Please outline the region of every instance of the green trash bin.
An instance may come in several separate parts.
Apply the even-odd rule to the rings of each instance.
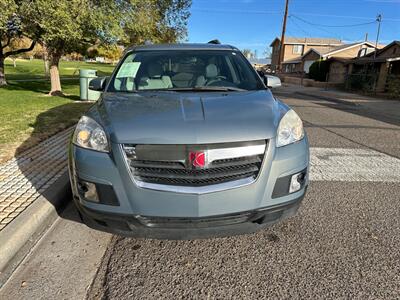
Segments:
[[[81,69],[79,70],[80,80],[80,99],[83,100],[89,100],[94,101],[98,100],[101,94],[101,92],[90,90],[89,89],[89,85],[90,81],[97,77],[97,71],[95,70],[85,69]]]

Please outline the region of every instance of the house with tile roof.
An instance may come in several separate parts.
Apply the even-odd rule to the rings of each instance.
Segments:
[[[282,62],[298,62],[301,57],[310,49],[314,49],[318,51],[326,51],[342,45],[343,45],[342,41],[337,39],[329,38],[319,38],[297,37],[286,37],[283,46],[284,48]],[[272,49],[271,62],[271,67],[274,71],[277,69],[279,61],[279,54],[281,47],[281,42],[279,38],[275,38],[270,45]]]
[[[332,58],[348,59],[358,57],[362,57],[374,51],[375,47],[373,43],[366,41],[360,42],[347,44],[343,44],[338,46],[329,47],[311,48],[300,57],[294,60],[285,61],[281,64],[283,64],[283,71],[287,73],[298,72],[299,74],[303,72],[307,74],[311,65],[318,60],[324,60]]]

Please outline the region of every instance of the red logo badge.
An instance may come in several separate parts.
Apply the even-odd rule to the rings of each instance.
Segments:
[[[206,156],[204,152],[189,152],[189,161],[191,166],[195,168],[204,168],[206,165]]]

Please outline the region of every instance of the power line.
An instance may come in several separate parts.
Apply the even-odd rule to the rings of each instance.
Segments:
[[[370,20],[370,21],[375,20],[375,18],[365,17],[356,16],[340,15],[323,14],[311,13],[303,13],[299,12],[295,14],[297,15],[310,16],[328,17],[333,18],[342,18],[353,19]],[[385,22],[386,21],[400,22],[400,19],[394,18],[385,18]]]
[[[224,14],[228,13],[261,14],[282,14],[283,12],[284,11],[280,11],[246,10],[237,10],[215,9],[208,9],[196,8],[192,8],[191,11],[203,12],[208,13],[220,13]],[[305,13],[299,12],[295,14],[297,15],[296,16],[302,15],[303,16],[315,16],[319,17],[340,18],[351,19],[370,20],[371,23],[375,22],[374,18],[366,17],[355,16],[341,15],[318,14],[316,13]],[[385,22],[400,22],[400,19],[396,18],[385,18]]]
[[[292,17],[291,19],[289,15],[289,21],[291,21],[293,25],[294,25],[296,29],[298,29],[303,32],[306,36],[311,36],[311,34],[305,30],[296,22],[295,21]]]
[[[377,22],[376,20],[374,21],[362,23],[355,24],[339,25],[335,25],[319,24],[311,22],[308,21],[293,14],[289,16],[292,17],[293,17],[303,22],[313,26],[328,27],[352,27],[363,26],[367,25],[374,24]]]
[[[345,36],[341,36],[332,32],[331,32],[318,28],[315,29],[321,30],[329,34],[329,36],[337,38],[343,41],[352,42],[358,42],[363,41],[365,40],[364,35],[361,38],[357,39],[351,39]],[[311,36],[314,34],[312,34],[304,28],[293,18],[289,18],[289,20],[295,29],[300,30],[306,36]],[[293,32],[290,27],[287,30],[287,32],[293,36],[296,36],[296,33]]]
[[[341,36],[336,33],[335,33],[331,31],[329,31],[323,28],[316,27],[312,28],[314,29],[325,32],[326,33],[330,36],[332,36],[337,38],[341,40],[344,38],[344,39],[349,40],[347,37]],[[291,18],[291,16],[288,18],[291,19],[293,23],[295,20]],[[307,22],[305,23],[308,25],[311,25],[307,23],[309,22]],[[310,26],[314,26],[316,25],[312,25]],[[299,25],[296,26],[300,27]]]
[[[250,10],[236,10],[216,9],[206,9],[196,8],[192,8],[191,11],[203,12],[210,13],[224,13],[222,14],[231,13],[235,13],[244,14],[242,13],[249,14],[282,14],[282,12],[280,11],[270,11]]]

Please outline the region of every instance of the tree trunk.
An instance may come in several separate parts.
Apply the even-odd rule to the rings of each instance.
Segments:
[[[7,84],[5,76],[5,68],[4,64],[5,58],[4,56],[0,54],[0,86],[8,85]]]
[[[50,74],[49,69],[49,61],[46,45],[43,43],[41,43],[43,50],[43,55],[44,67],[45,77],[47,77],[48,78]]]
[[[43,56],[44,65],[44,69],[45,77],[48,78],[50,74],[49,67],[49,63],[47,55]]]
[[[59,67],[59,62],[61,55],[57,54],[58,53],[54,53],[50,55],[49,56],[50,68],[50,72],[51,90],[48,95],[55,96],[62,96],[63,94],[62,92],[58,65]]]

